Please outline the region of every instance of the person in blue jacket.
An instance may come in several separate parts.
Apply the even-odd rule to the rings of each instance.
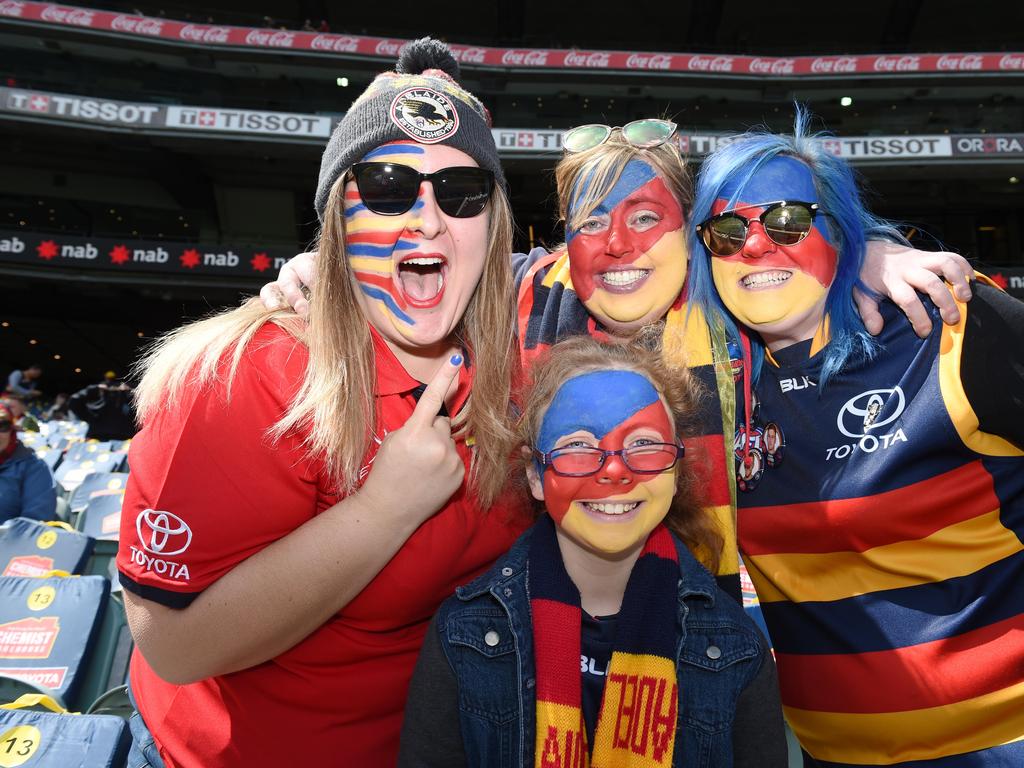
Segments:
[[[0,403],[0,524],[14,517],[24,517],[40,520],[56,519],[56,495],[54,479],[47,465],[35,455],[33,451],[21,444],[17,439],[13,413],[6,404]]]
[[[694,497],[696,474],[683,457],[701,388],[685,369],[669,367],[658,352],[579,337],[555,344],[533,370],[516,439],[531,492],[545,513],[487,573],[461,588],[443,604],[427,634],[409,691],[399,755],[399,767],[511,765],[524,766],[702,766],[780,768],[788,764],[774,661],[762,633],[712,577],[723,543],[710,513]]]

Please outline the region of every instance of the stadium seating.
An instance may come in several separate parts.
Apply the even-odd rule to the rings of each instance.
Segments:
[[[42,576],[53,570],[64,571],[73,574],[85,573],[85,567],[94,548],[93,538],[73,530],[65,523],[44,523],[26,518],[13,518],[0,526],[0,576]]]
[[[92,454],[89,458],[74,460],[66,458],[59,465],[55,473],[55,479],[66,492],[70,493],[81,484],[86,477],[94,472],[117,472],[123,466],[126,454],[119,452],[114,453],[106,452]]]
[[[75,517],[84,511],[93,496],[105,493],[123,492],[127,481],[128,474],[120,472],[93,472],[85,477],[81,483],[72,491],[69,497],[69,504],[72,516]]]
[[[8,704],[0,704],[0,766],[29,766],[33,768],[123,768],[132,741],[125,719],[107,714],[70,714],[53,698],[37,694],[27,694]]]

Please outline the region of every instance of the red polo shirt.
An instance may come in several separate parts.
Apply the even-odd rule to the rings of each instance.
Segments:
[[[327,765],[374,766],[394,764],[407,687],[426,626],[443,599],[479,573],[508,548],[528,522],[504,507],[483,514],[464,485],[437,514],[423,524],[365,589],[337,615],[289,651],[257,667],[179,687],[159,679],[137,650],[132,660],[131,683],[142,714],[169,768],[214,768],[218,766]],[[155,415],[132,442],[130,453],[131,473],[124,500],[118,565],[124,587],[144,597],[174,607],[181,607],[240,562],[335,503],[322,463],[307,457],[301,446],[302,435],[289,435],[272,446],[265,433],[284,413],[301,381],[307,358],[307,349],[275,325],[266,324],[246,348],[227,399],[223,386],[201,392],[189,388],[176,408]],[[403,425],[416,405],[412,392],[419,386],[374,332],[377,371],[378,437]],[[453,413],[463,406],[472,382],[471,368],[462,368]],[[456,446],[468,469],[470,451],[461,439]],[[371,463],[376,444],[367,455],[366,467]]]

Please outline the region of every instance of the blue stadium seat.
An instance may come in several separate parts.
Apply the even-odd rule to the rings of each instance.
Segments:
[[[71,493],[81,484],[88,475],[97,472],[117,472],[123,466],[126,454],[118,453],[103,452],[94,454],[88,458],[77,460],[65,458],[55,472],[55,479],[66,492]]]
[[[65,701],[75,704],[86,675],[89,650],[97,636],[109,597],[109,581],[102,576],[53,576],[46,578],[16,577],[0,577],[0,675],[26,680],[41,688],[51,689]]]
[[[94,548],[94,542],[91,537],[73,530],[66,523],[45,523],[25,518],[13,518],[0,526],[0,576],[42,576],[54,570],[77,574],[83,573]]]
[[[9,753],[7,760],[0,756],[0,766],[25,766],[29,768],[124,768],[131,742],[128,725],[122,718],[106,714],[71,714],[50,697],[28,694],[11,703],[0,705],[0,749],[7,749]]]
[[[123,492],[127,482],[128,474],[124,472],[95,472],[86,476],[84,480],[74,489],[69,498],[69,504],[72,517],[74,518],[84,511],[93,495],[112,492]]]
[[[124,490],[117,490],[96,492],[91,496],[85,509],[79,514],[76,528],[88,536],[98,540],[112,540],[116,542],[119,538],[120,516],[124,495]]]
[[[50,448],[45,443],[32,449],[35,450],[36,456],[44,462],[53,473],[62,459],[62,450],[55,448]]]
[[[101,442],[96,441],[92,442],[81,442],[70,446],[67,450],[65,458],[69,460],[78,460],[90,458],[96,458],[96,454],[110,453],[118,450],[120,445],[121,441],[112,441],[117,445],[112,445],[111,441],[107,441]]]

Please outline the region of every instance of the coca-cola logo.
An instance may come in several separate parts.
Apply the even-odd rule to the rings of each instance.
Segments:
[[[402,43],[398,41],[386,40],[380,40],[376,46],[375,51],[376,55],[394,57],[398,56],[402,47]]]
[[[768,59],[754,58],[749,65],[749,71],[753,73],[764,74],[773,74],[780,75],[793,73],[795,61],[794,59]]]
[[[189,24],[181,28],[178,35],[181,39],[193,42],[210,43],[227,43],[230,29],[226,27],[210,27],[193,25]]]
[[[310,44],[311,49],[315,50],[345,53],[353,53],[358,51],[358,46],[359,42],[358,38],[348,36],[316,35],[313,39]]]
[[[289,48],[293,46],[295,33],[279,30],[270,30],[252,29],[247,34],[245,40],[245,45],[256,45],[268,47]]]
[[[548,62],[548,51],[544,50],[523,50],[511,49],[504,52],[502,59],[502,63],[506,65],[517,66],[546,66]]]
[[[76,8],[64,8],[57,6],[49,5],[44,8],[41,14],[41,18],[46,21],[64,24],[91,27],[93,20],[93,12],[87,10]]]
[[[696,71],[727,72],[732,72],[734,61],[732,57],[726,56],[717,56],[713,57],[709,56],[693,55],[688,62],[688,69]]]
[[[630,69],[667,70],[671,67],[672,56],[664,54],[654,54],[648,55],[635,53],[629,55],[626,61],[626,67]]]
[[[571,67],[608,68],[610,61],[610,54],[606,53],[598,52],[585,53],[576,51],[568,51],[564,57],[564,66]]]
[[[981,56],[976,54],[962,55],[954,55],[946,54],[939,57],[937,64],[937,69],[944,71],[955,70],[959,71],[972,70],[982,70],[983,60]]]
[[[920,56],[908,55],[901,56],[882,56],[876,57],[873,67],[875,71],[895,72],[914,71],[919,71],[920,67]]]
[[[810,68],[812,73],[820,74],[843,73],[852,73],[857,71],[857,60],[853,57],[839,57],[835,58],[817,57],[812,62]]]
[[[23,15],[24,7],[24,3],[11,0],[2,0],[0,3],[0,16],[16,17],[20,17]]]
[[[137,17],[122,15],[118,15],[110,22],[111,29],[122,32],[155,36],[159,36],[162,32],[163,21],[144,17]]]
[[[1007,55],[1002,56],[998,65],[1000,70],[1024,70],[1024,55],[1005,54]]]
[[[452,49],[452,53],[459,62],[473,64],[485,64],[486,51],[484,48],[474,47],[468,48]]]

